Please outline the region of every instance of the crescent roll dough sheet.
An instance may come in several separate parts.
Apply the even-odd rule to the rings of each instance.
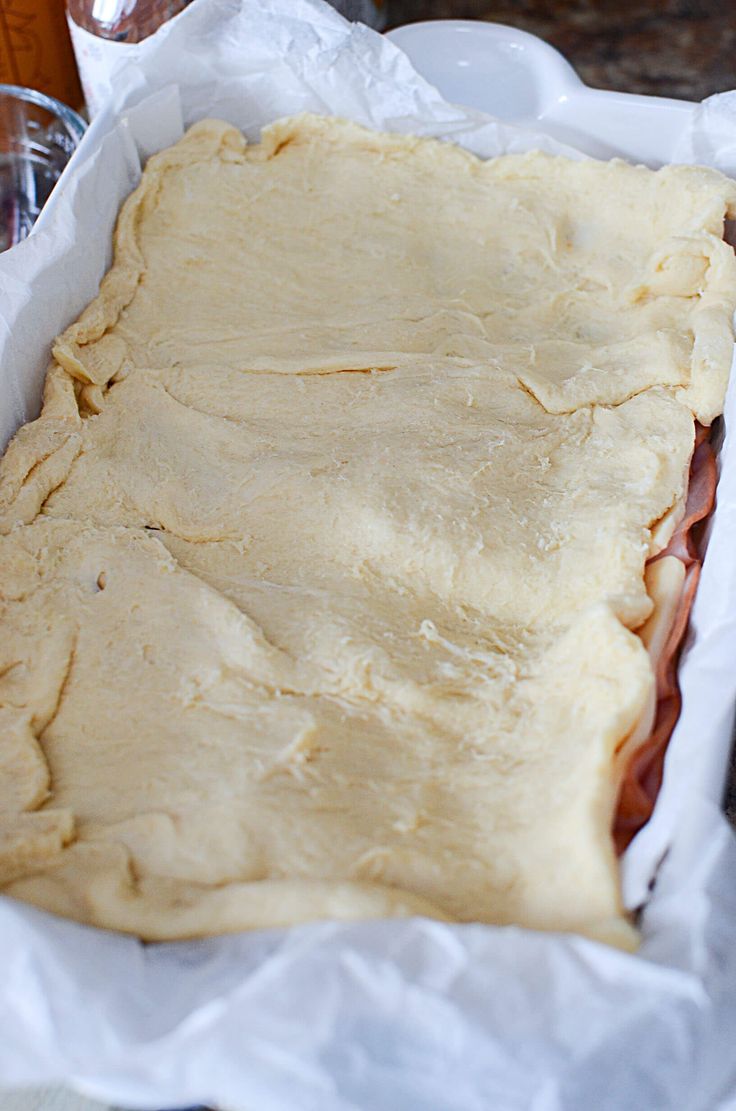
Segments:
[[[736,263],[722,236],[724,215],[736,207],[736,187],[713,171],[688,167],[646,168],[529,154],[482,161],[449,144],[371,132],[342,121],[306,116],[273,124],[253,147],[230,125],[205,120],[151,162],[119,216],[113,264],[96,299],[54,345],[41,417],[17,433],[0,471],[0,883],[6,893],[87,923],[163,940],[308,921],[410,915],[577,931],[629,946],[636,938],[622,911],[611,831],[625,743],[652,711],[653,669],[638,630],[652,617],[644,562],[665,547],[682,513],[696,419],[707,424],[720,412],[731,358]]]

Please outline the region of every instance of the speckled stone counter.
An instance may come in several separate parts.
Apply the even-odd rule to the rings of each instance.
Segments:
[[[386,0],[390,26],[427,19],[483,19],[515,26],[540,36],[562,52],[587,84],[597,87],[674,98],[699,100],[714,93],[736,87],[736,12],[729,4],[680,0],[605,0],[599,3],[594,0],[495,0]],[[736,750],[725,804],[727,813],[736,827]]]

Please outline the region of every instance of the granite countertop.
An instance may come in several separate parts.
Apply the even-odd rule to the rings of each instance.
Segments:
[[[661,0],[656,5],[638,0],[555,0],[417,0],[386,0],[390,26],[427,19],[482,19],[518,27],[543,38],[563,53],[587,84],[596,87],[649,95],[699,100],[714,93],[736,87],[736,19],[717,19],[715,4],[697,0]],[[731,821],[736,828],[736,747],[724,806]]]

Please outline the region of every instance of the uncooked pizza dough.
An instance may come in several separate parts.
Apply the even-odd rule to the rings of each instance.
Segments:
[[[113,265],[96,300],[56,343],[41,418],[19,431],[2,462],[0,554],[3,636],[0,642],[0,879],[7,893],[85,922],[163,939],[301,922],[411,914],[577,931],[631,945],[610,833],[620,771],[615,755],[652,707],[653,671],[639,635],[653,608],[644,579],[645,560],[665,546],[681,512],[693,442],[693,415],[706,424],[720,411],[731,358],[736,264],[720,235],[736,187],[713,171],[680,167],[659,170],[533,154],[481,161],[449,144],[370,132],[348,123],[308,116],[273,124],[255,147],[224,122],[205,121],[153,159],[120,216]]]

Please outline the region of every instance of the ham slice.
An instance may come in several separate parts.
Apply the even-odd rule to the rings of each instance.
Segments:
[[[701,562],[698,550],[698,525],[708,517],[714,505],[717,475],[715,458],[709,437],[709,429],[696,425],[695,449],[692,457],[688,491],[684,515],[665,549],[650,562],[673,556],[683,563],[686,569],[682,590],[666,640],[656,662],[656,707],[653,727],[646,741],[633,750],[623,777],[613,828],[614,841],[618,854],[622,853],[651,815],[662,780],[665,752],[680,713],[681,701],[677,673],[678,660],[687,629],[688,621],[700,574]]]

